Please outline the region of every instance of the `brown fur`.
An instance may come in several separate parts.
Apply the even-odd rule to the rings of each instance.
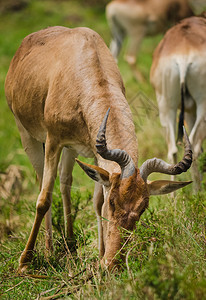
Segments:
[[[106,110],[110,107],[112,116],[108,122],[107,131],[107,139],[110,147],[125,149],[131,156],[137,166],[137,143],[131,113],[125,97],[124,86],[119,71],[110,52],[99,35],[90,29],[84,28],[69,29],[62,27],[51,27],[29,35],[23,41],[12,60],[5,83],[5,92],[8,103],[16,119],[21,135],[23,145],[37,172],[38,178],[42,183],[43,167],[39,161],[44,159],[37,157],[37,151],[40,151],[41,143],[46,143],[44,172],[48,182],[43,180],[43,186],[37,202],[37,221],[38,225],[34,225],[34,232],[39,225],[40,221],[38,214],[44,215],[51,203],[50,191],[52,192],[57,166],[61,150],[65,146],[71,147],[73,152],[79,151],[86,156],[96,155],[99,166],[103,167],[112,174],[114,170],[119,171],[119,166],[112,162],[108,163],[99,156],[97,156],[95,143],[98,130]],[[29,259],[28,251],[32,251],[35,240],[33,232],[32,233],[20,261],[20,266],[22,270]],[[68,201],[66,186],[71,184],[71,175],[66,175],[64,168],[64,163],[62,163],[60,172],[62,189],[65,197]],[[67,230],[72,236],[71,220],[67,220]],[[66,204],[68,213],[70,209],[70,201]],[[48,175],[52,171],[55,175],[49,179]],[[106,170],[101,176],[104,181]],[[50,189],[48,193],[44,190]],[[34,153],[34,143],[36,148]]]
[[[153,76],[153,72],[155,72],[156,67],[160,58],[160,57],[174,55],[174,53],[179,54],[183,54],[187,55],[190,50],[195,51],[195,49],[204,51],[206,48],[206,37],[205,33],[206,23],[206,19],[201,17],[193,17],[184,20],[177,25],[168,30],[164,37],[158,46],[155,50],[153,57],[153,62],[151,70],[151,76]]]
[[[19,266],[21,272],[25,269],[30,261],[37,236],[44,214],[46,219],[46,245],[51,251],[52,247],[51,211],[52,193],[60,156],[62,151],[61,161],[59,166],[60,180],[60,187],[64,206],[65,228],[65,234],[70,240],[73,236],[70,195],[72,180],[72,171],[75,159],[79,154],[94,157],[98,166],[93,166],[76,160],[86,173],[96,182],[93,201],[98,222],[99,242],[99,252],[103,263],[111,270],[116,262],[116,255],[121,247],[121,241],[120,226],[131,231],[142,213],[148,205],[149,191],[148,185],[140,176],[137,164],[138,162],[137,143],[132,115],[126,99],[123,83],[117,66],[109,50],[99,35],[88,28],[82,28],[70,29],[62,27],[51,27],[32,34],[26,37],[17,51],[10,65],[5,84],[5,92],[8,103],[14,115],[21,137],[23,146],[35,169],[41,184],[41,191],[37,200],[35,220],[26,246],[21,256]],[[95,143],[98,131],[105,114],[110,106],[111,110],[106,129],[107,143],[111,149],[124,149],[133,161],[135,172],[130,177],[121,179],[120,167],[117,163],[102,158],[97,152]],[[45,143],[45,155],[44,155],[42,143]],[[156,185],[161,191],[162,185]],[[175,189],[179,188],[175,184]]]
[[[103,224],[104,238],[105,250],[105,254],[103,259],[102,264],[106,264],[110,270],[117,264],[117,260],[116,255],[120,249],[123,241],[121,237],[121,232],[123,228],[127,230],[133,230],[143,211],[148,207],[149,201],[149,194],[145,182],[142,180],[137,171],[131,177],[121,180],[120,178],[120,174],[113,174],[110,179],[111,183],[111,186],[107,202],[103,205],[102,216],[104,217]]]

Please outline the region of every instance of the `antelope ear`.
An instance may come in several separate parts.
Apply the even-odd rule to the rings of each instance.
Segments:
[[[97,166],[88,164],[82,162],[77,159],[76,160],[76,161],[79,165],[85,172],[89,177],[103,185],[107,187],[109,187],[111,185],[109,179],[109,172]]]
[[[162,180],[158,180],[156,181],[148,182],[148,186],[150,195],[158,195],[167,194],[172,192],[178,189],[182,188],[191,183],[193,182],[191,181],[184,182],[174,181]]]

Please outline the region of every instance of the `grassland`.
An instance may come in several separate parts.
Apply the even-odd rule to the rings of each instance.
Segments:
[[[167,196],[161,197],[151,197],[149,209],[144,213],[134,233],[122,232],[130,238],[130,243],[125,245],[126,263],[118,274],[110,274],[101,271],[98,266],[97,233],[97,226],[92,203],[93,182],[76,165],[74,171],[74,179],[72,193],[75,238],[77,242],[77,253],[70,254],[63,233],[63,214],[58,179],[55,186],[53,203],[54,255],[45,255],[44,238],[44,225],[39,234],[31,267],[31,276],[21,276],[17,273],[18,261],[21,251],[23,250],[33,222],[38,188],[34,172],[22,148],[20,138],[12,115],[7,106],[4,93],[4,81],[11,59],[22,40],[28,34],[48,26],[59,25],[70,27],[85,26],[95,29],[104,39],[109,46],[110,34],[106,21],[103,7],[82,5],[83,1],[45,1],[32,0],[23,10],[5,13],[0,16],[0,101],[1,105],[0,116],[0,171],[4,172],[10,164],[20,166],[24,178],[22,182],[22,191],[18,201],[0,198],[0,299],[96,299],[192,299],[206,299],[205,217],[206,193],[204,187],[200,193],[193,194],[192,187],[188,187],[181,191],[173,198]],[[164,138],[164,132],[159,123],[158,112],[154,92],[149,83],[149,71],[152,59],[152,53],[161,36],[153,38],[147,38],[142,45],[139,57],[139,65],[147,80],[141,84],[136,82],[133,78],[129,68],[123,59],[124,48],[120,57],[119,66],[126,88],[127,98],[133,113],[139,145],[139,151],[140,163],[146,159],[155,156],[166,159],[167,148]],[[179,176],[181,180],[190,179],[190,173]],[[161,178],[158,174],[153,178]]]

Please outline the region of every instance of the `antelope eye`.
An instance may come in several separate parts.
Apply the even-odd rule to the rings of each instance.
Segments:
[[[115,210],[115,206],[113,198],[112,200],[111,198],[109,202],[111,209],[112,207],[113,211]]]

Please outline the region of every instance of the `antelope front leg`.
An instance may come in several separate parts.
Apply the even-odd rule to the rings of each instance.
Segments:
[[[43,178],[41,191],[37,199],[36,212],[34,223],[28,240],[24,250],[20,258],[19,265],[19,269],[21,273],[27,268],[27,264],[31,261],[34,247],[38,232],[43,218],[46,213],[49,209],[51,205],[52,198],[52,194],[54,183],[57,173],[57,167],[61,151],[61,149],[56,141],[51,139],[47,136],[45,152],[45,161]]]

